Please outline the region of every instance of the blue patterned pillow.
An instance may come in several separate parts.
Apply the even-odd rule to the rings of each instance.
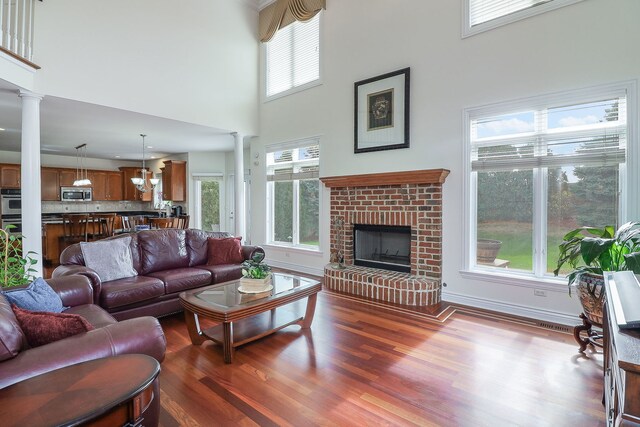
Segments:
[[[53,312],[58,313],[62,312],[64,308],[61,298],[43,278],[38,278],[30,284],[26,288],[22,288],[10,290],[5,290],[4,294],[9,301],[19,307],[30,311]]]

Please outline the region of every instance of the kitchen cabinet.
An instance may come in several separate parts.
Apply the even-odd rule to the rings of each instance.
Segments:
[[[106,184],[107,200],[114,201],[118,201],[123,200],[123,180],[121,172],[109,171],[107,174]]]
[[[183,202],[186,198],[186,161],[172,160],[164,161],[164,168],[162,168],[162,182],[163,200],[178,202]]]
[[[59,186],[64,187],[68,187],[72,186],[77,177],[76,171],[72,169],[58,169]]]
[[[153,191],[142,192],[138,191],[131,181],[131,178],[140,176],[140,172],[141,168],[135,167],[119,167],[120,171],[122,171],[122,186],[123,200],[140,201],[151,201],[153,196]],[[147,173],[147,180],[150,179],[151,175]]]
[[[21,171],[20,165],[12,164],[2,164],[0,167],[0,188],[9,188],[20,189]]]
[[[41,170],[41,200],[46,201],[60,201],[60,195],[59,188],[60,190],[59,177],[59,170],[55,168],[47,168],[43,167]]]
[[[93,170],[88,172],[88,176],[91,182],[92,192],[92,201],[103,201],[107,200],[107,171],[97,171]]]

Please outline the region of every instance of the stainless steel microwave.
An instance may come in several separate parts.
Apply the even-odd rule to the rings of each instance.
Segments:
[[[66,202],[73,202],[92,201],[92,188],[86,187],[61,187],[61,201]]]

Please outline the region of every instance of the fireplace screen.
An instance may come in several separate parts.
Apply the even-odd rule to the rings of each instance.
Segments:
[[[370,267],[402,272],[410,272],[411,248],[411,229],[407,226],[389,226],[367,225],[354,224],[354,264],[361,266]]]

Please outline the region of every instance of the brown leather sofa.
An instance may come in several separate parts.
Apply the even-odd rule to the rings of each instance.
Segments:
[[[158,229],[120,235],[109,239],[115,239],[131,236],[130,246],[133,262],[133,268],[138,272],[138,276],[130,277],[102,282],[94,270],[86,267],[79,244],[70,245],[60,255],[60,264],[51,275],[55,278],[75,274],[84,275],[90,279],[94,294],[94,303],[102,307],[119,320],[148,315],[158,317],[182,311],[182,307],[178,297],[179,293],[186,290],[236,279],[241,277],[241,263],[232,264],[208,265],[208,238],[233,237],[226,232],[210,232],[194,229]],[[245,259],[250,259],[255,252],[264,252],[261,247],[244,245],[241,250]]]
[[[142,317],[119,322],[101,308],[93,304],[93,290],[90,282],[86,277],[78,275],[46,280],[60,296],[65,307],[69,307],[64,313],[80,314],[96,329],[37,347],[30,348],[6,297],[0,292],[0,389],[10,385],[47,372],[85,361],[123,354],[146,354],[161,362],[165,357],[166,339],[158,320],[152,317]],[[157,425],[160,407],[158,379],[154,384],[154,399],[144,414],[145,422],[149,425]]]

